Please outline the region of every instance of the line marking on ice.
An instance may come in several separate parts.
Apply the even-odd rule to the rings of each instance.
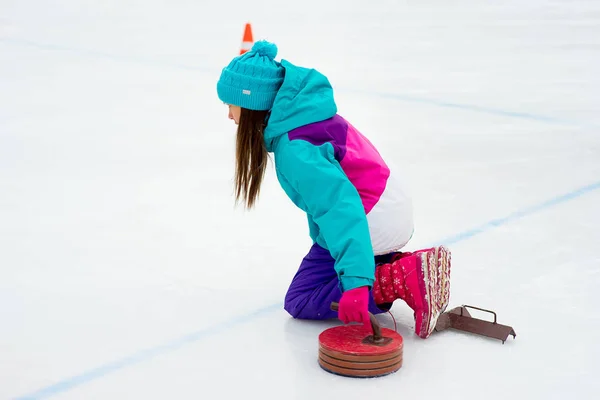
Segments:
[[[26,400],[41,399],[65,392],[120,370],[149,360],[153,358],[176,350],[184,346],[207,338],[218,333],[253,320],[282,308],[282,303],[278,302],[244,315],[238,316],[217,325],[191,333],[163,344],[137,352],[112,362],[94,368],[37,390],[29,394],[15,398],[15,400]],[[467,240],[477,235],[535,213],[580,197],[596,190],[600,189],[600,181],[536,204],[514,212],[504,217],[491,220],[477,227],[462,232],[437,242],[450,245]]]
[[[384,98],[400,101],[425,104],[434,106],[488,114],[505,117],[524,119],[552,124],[571,126],[578,126],[592,128],[598,128],[600,125],[592,123],[552,117],[536,114],[506,110],[469,104],[451,102],[429,98],[403,94],[351,89],[341,87],[337,90],[351,94]]]
[[[130,56],[113,54],[100,51],[72,47],[38,42],[23,39],[9,38],[0,38],[0,43],[4,43],[18,46],[35,48],[40,50],[62,52],[74,54],[80,56],[84,56],[118,62],[123,62],[155,67],[164,67],[174,69],[190,70],[194,71],[211,72],[213,69],[204,66],[180,64],[162,60],[142,57],[138,56]]]
[[[369,90],[361,90],[344,87],[338,87],[336,91],[359,95],[383,98],[400,101],[425,104],[439,107],[456,109],[513,118],[525,119],[553,124],[576,126],[591,128],[599,128],[599,124],[564,119],[529,113],[506,110],[469,104],[458,103],[410,95]],[[38,42],[24,39],[0,37],[0,42],[15,46],[36,48],[42,50],[65,52],[74,54],[119,62],[128,62],[148,66],[207,72],[217,74],[220,70],[207,66],[180,64],[162,60],[133,56],[118,55],[87,49]]]

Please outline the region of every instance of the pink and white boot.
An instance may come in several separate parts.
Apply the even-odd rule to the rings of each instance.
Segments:
[[[397,253],[390,263],[377,265],[375,273],[375,282],[373,288],[373,294],[376,304],[389,304],[398,299],[404,300],[414,311],[415,323],[415,333],[422,338],[428,338],[434,330],[438,318],[445,310],[449,301],[450,285],[451,253],[444,245],[432,248],[421,250],[411,253]]]

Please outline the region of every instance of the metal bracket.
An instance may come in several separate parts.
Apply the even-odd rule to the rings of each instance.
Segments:
[[[509,326],[503,325],[497,323],[497,316],[495,312],[477,307],[466,305],[455,308],[440,315],[436,324],[435,331],[439,332],[450,328],[471,333],[501,340],[503,345],[510,334],[516,339],[516,334],[513,328]],[[483,320],[472,317],[467,308],[473,309],[493,314],[494,318],[493,322]]]

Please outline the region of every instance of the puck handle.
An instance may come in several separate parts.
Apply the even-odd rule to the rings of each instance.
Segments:
[[[382,335],[380,326],[377,321],[375,317],[372,313],[369,312],[370,321],[373,333],[373,341],[377,341],[382,339]],[[339,309],[339,303],[335,302],[332,302],[330,306],[331,310],[336,311],[340,310]]]

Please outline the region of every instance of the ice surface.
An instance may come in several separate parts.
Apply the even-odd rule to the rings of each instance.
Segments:
[[[600,230],[600,4],[589,1],[528,1],[330,2],[310,0],[293,5],[278,1],[30,1],[4,0],[0,13],[0,398],[113,399],[331,399],[335,398],[430,399],[596,399],[599,391],[600,355],[599,334]],[[326,72],[335,87],[339,110],[397,164],[412,188],[417,229],[409,249],[447,242],[453,252],[451,307],[465,303],[496,310],[501,323],[514,326],[518,337],[505,343],[448,331],[424,340],[414,337],[411,310],[397,301],[393,312],[405,341],[404,366],[398,373],[380,379],[354,380],[325,373],[317,365],[317,335],[337,322],[293,321],[281,307],[285,291],[310,243],[304,214],[284,196],[270,167],[258,208],[250,213],[234,207],[232,193],[234,128],[214,88],[220,71],[238,51],[245,22],[252,22],[256,39],[266,38],[278,44],[280,57]],[[389,315],[379,317],[384,326],[394,326]]]

